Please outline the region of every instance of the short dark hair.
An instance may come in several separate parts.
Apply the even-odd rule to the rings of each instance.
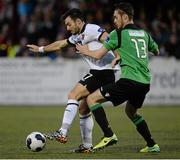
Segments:
[[[130,19],[133,19],[134,13],[134,8],[133,7],[130,3],[126,2],[121,2],[117,4],[115,4],[115,10],[120,10],[126,13]]]
[[[75,8],[74,8],[72,9],[71,9],[64,13],[61,18],[64,20],[65,20],[69,15],[71,19],[72,18],[74,20],[78,19],[78,18],[82,20],[83,22],[84,20],[83,15],[81,11],[79,9]]]

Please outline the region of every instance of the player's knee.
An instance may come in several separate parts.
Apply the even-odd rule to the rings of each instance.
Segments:
[[[73,99],[78,100],[78,94],[76,94],[76,93],[71,91],[68,95],[68,99]]]
[[[136,115],[137,114],[137,110],[134,106],[129,103],[127,103],[125,109],[126,114],[128,117],[129,118],[132,120]]]
[[[68,99],[74,99],[78,101],[81,100],[81,99],[86,97],[89,93],[89,92],[86,88],[82,87],[81,88],[79,87],[75,87],[75,88],[71,90],[71,91],[68,95]]]
[[[96,102],[96,101],[93,95],[89,95],[87,98],[87,103],[89,107],[95,104]]]

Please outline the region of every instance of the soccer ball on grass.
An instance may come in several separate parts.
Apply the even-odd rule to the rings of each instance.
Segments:
[[[42,133],[38,132],[33,132],[29,134],[26,139],[26,145],[31,151],[38,152],[42,150],[43,150],[43,147],[44,149],[46,143],[46,139],[44,135]]]

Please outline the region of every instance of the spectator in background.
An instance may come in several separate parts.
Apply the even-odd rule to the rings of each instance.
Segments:
[[[0,56],[8,56],[7,49],[13,45],[19,45],[24,37],[27,37],[27,43],[37,43],[40,38],[44,37],[50,42],[58,40],[60,35],[62,40],[68,37],[63,26],[62,22],[60,22],[58,15],[60,15],[70,8],[77,7],[85,13],[85,20],[90,23],[95,23],[100,25],[106,29],[107,31],[111,31],[113,29],[112,22],[112,9],[108,6],[112,6],[115,0],[101,0],[97,1],[93,0],[88,1],[84,0],[68,0],[70,1],[62,0],[15,0],[17,1],[9,0],[0,0]],[[180,14],[178,10],[178,5],[173,0],[169,1],[164,0],[156,1],[146,1],[138,0],[136,1],[132,1],[133,6],[135,7],[138,12],[135,18],[135,22],[146,31],[150,32],[153,37],[157,37],[155,39],[160,47],[160,55],[164,57],[173,56],[178,58],[178,51],[169,51],[168,46],[171,38],[171,34],[174,34],[177,38],[177,45],[179,45],[180,29],[179,21],[180,19]],[[69,58],[78,58],[72,54],[72,49],[64,49],[65,54],[61,54],[61,56],[65,55]],[[22,52],[24,46],[20,46],[20,51]],[[17,55],[28,56],[25,54],[19,54],[15,54]],[[46,33],[49,32],[48,36]]]
[[[17,53],[17,57],[27,57],[32,55],[31,51],[30,53],[26,46],[27,42],[28,41],[26,37],[22,37],[20,40],[20,45],[21,47]]]
[[[176,34],[172,33],[169,38],[169,39],[166,44],[165,47],[165,48],[167,52],[168,56],[172,57],[173,56],[178,59],[180,59],[180,45],[178,41],[178,38]]]
[[[28,16],[32,13],[33,9],[33,1],[31,0],[19,0],[17,8],[18,13],[20,20],[20,24],[22,25],[26,25],[27,22],[28,24]]]

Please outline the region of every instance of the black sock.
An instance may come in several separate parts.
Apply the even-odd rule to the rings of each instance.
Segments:
[[[137,128],[137,130],[145,140],[147,142],[147,146],[151,147],[154,146],[155,142],[152,137],[150,133],[149,129],[146,122],[143,118],[142,116],[138,115],[133,119],[133,121]]]
[[[91,112],[92,112],[94,116],[96,121],[101,128],[103,132],[105,137],[111,137],[113,134],[113,132],[110,127],[107,119],[106,116],[105,112],[103,108],[100,104],[97,104],[91,107]]]

